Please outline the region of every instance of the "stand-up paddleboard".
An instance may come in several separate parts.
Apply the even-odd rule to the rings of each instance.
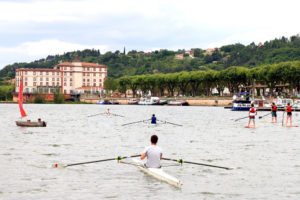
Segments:
[[[280,125],[283,127],[298,127],[298,125]]]
[[[257,128],[259,126],[246,126],[243,128]]]
[[[275,122],[266,120],[263,120],[259,122],[266,123],[283,123],[281,122],[277,122],[279,121]]]

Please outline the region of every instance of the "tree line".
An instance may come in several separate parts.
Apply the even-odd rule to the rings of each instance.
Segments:
[[[263,44],[255,44],[253,41],[250,45],[236,44],[225,45],[210,52],[199,48],[194,48],[192,58],[185,49],[179,49],[175,51],[164,49],[148,52],[133,50],[126,52],[125,49],[121,52],[119,51],[102,53],[98,50],[92,49],[88,49],[81,51],[68,52],[61,55],[50,55],[45,58],[28,63],[15,63],[7,66],[0,70],[0,77],[15,77],[15,70],[18,68],[51,68],[60,62],[72,62],[76,56],[82,61],[102,64],[108,66],[108,76],[114,78],[119,78],[125,76],[130,76],[161,73],[165,74],[186,71],[209,71],[211,70],[220,71],[232,66],[243,66],[247,68],[251,68],[262,65],[290,61],[300,60],[300,36],[296,35],[289,38],[283,37],[264,42]],[[184,58],[180,60],[174,58],[176,54],[183,54]]]
[[[117,79],[111,78],[107,78],[104,84],[105,89],[109,91],[117,91],[126,95],[126,90],[131,90],[134,97],[136,97],[139,90],[144,94],[151,92],[151,95],[164,96],[166,90],[170,96],[179,95],[194,96],[198,96],[202,95],[211,96],[214,88],[218,91],[218,95],[223,96],[224,87],[228,88],[231,94],[244,91],[250,91],[253,83],[257,84],[266,85],[270,90],[272,95],[274,95],[278,85],[283,85],[288,84],[291,92],[293,89],[300,92],[300,61],[292,61],[290,62],[283,62],[275,64],[268,64],[253,68],[248,68],[237,66],[233,66],[220,71],[211,70],[205,71],[195,71],[189,72],[185,71],[177,73],[162,74],[162,73],[144,75],[130,76],[124,76]]]

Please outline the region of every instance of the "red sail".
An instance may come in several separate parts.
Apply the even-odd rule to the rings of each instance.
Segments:
[[[23,76],[21,76],[20,84],[19,88],[18,101],[21,114],[22,117],[25,117],[26,115],[25,111],[24,111],[23,107],[22,103],[23,105]]]

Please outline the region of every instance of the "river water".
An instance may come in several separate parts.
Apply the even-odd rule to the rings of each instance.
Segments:
[[[227,109],[216,107],[127,106],[83,105],[47,105],[25,104],[24,108],[32,121],[40,117],[47,122],[47,128],[22,128],[15,125],[20,115],[17,104],[0,104],[0,170],[0,199],[9,200],[22,200],[99,199],[232,199],[270,199],[274,200],[295,199],[300,199],[300,132],[298,127],[289,128],[283,127],[279,124],[263,123],[271,118],[256,119],[258,127],[254,129],[244,128],[247,123],[247,119],[236,121],[232,120],[240,117],[247,116],[247,112],[233,112]],[[157,134],[159,138],[158,144],[163,150],[163,156],[167,158],[181,158],[185,160],[235,168],[228,170],[187,164],[165,167],[166,172],[178,178],[183,182],[183,187],[179,189],[146,175],[134,166],[120,164],[115,161],[104,162],[63,168],[53,168],[51,164],[60,163],[74,163],[115,157],[119,155],[123,156],[140,154],[149,143],[151,134]],[[158,119],[184,125],[182,127],[163,123],[156,125],[151,125],[147,123],[138,123],[125,126],[120,125],[149,118],[155,113]],[[104,113],[109,106],[111,113],[127,116],[124,117],[99,115],[92,117],[87,116],[99,113]],[[294,124],[300,125],[300,118],[297,113],[293,113]],[[282,118],[282,112],[278,112],[279,122]],[[171,162],[163,161],[163,165],[167,165]],[[266,112],[257,114],[263,116]]]

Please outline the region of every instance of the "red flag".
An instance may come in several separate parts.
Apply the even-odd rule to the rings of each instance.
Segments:
[[[25,117],[26,115],[25,111],[24,111],[23,107],[22,103],[23,105],[23,76],[21,76],[20,84],[19,88],[18,101],[21,114],[22,117]]]

